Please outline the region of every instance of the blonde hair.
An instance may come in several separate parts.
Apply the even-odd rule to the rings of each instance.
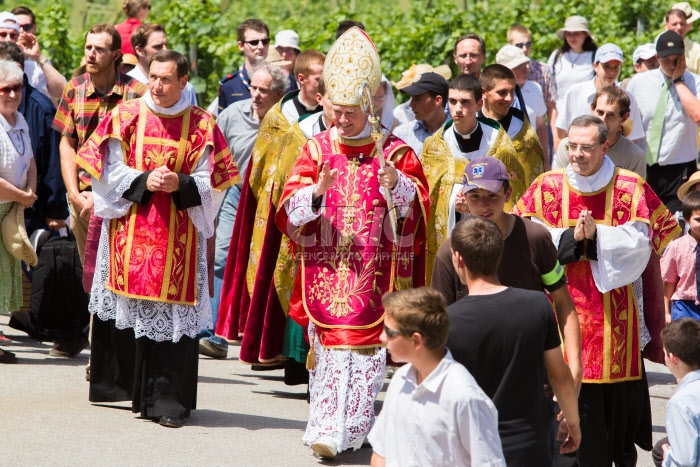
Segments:
[[[23,78],[24,74],[17,62],[9,60],[0,60],[0,82],[5,82],[18,81],[23,82]]]
[[[125,14],[129,17],[136,17],[140,9],[144,6],[150,3],[150,0],[123,0],[122,9]]]
[[[449,319],[446,300],[440,292],[424,287],[419,288],[406,289],[391,293],[386,293],[382,298],[382,303],[385,309],[385,313],[395,322],[399,332],[403,335],[409,337],[415,332],[422,335],[425,348],[432,349],[442,348],[446,344],[449,332]]]

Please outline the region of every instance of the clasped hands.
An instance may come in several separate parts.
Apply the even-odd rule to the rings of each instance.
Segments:
[[[330,169],[328,162],[324,162],[322,166],[317,184],[313,191],[313,198],[316,199],[324,195],[333,184],[334,184],[338,177],[338,169]],[[392,161],[386,161],[386,166],[378,170],[377,175],[380,186],[390,189],[394,188],[398,182],[399,177],[398,172]]]
[[[578,242],[587,239],[591,240],[595,237],[596,229],[596,225],[594,219],[592,218],[591,211],[586,210],[582,210],[580,214],[575,227],[574,228],[574,240]]]
[[[153,170],[149,175],[146,184],[147,189],[152,192],[162,191],[167,193],[171,193],[179,190],[179,179],[177,173],[171,171],[167,167],[163,166]]]

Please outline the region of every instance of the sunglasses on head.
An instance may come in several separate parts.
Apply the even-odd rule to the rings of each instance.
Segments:
[[[1,87],[0,90],[0,95],[8,95],[12,92],[16,93],[17,94],[21,92],[23,88],[23,84],[22,83],[18,83],[17,85],[11,86]]]
[[[8,37],[8,34],[11,39],[15,39],[15,40],[19,37],[19,33],[15,32],[7,32],[3,31],[1,32],[0,33],[0,38],[4,39]]]
[[[34,24],[30,23],[26,23],[28,24],[20,24],[20,28],[26,32],[30,32],[31,30],[34,26]]]
[[[264,38],[266,39],[261,39],[246,41],[243,42],[246,44],[248,44],[254,47],[257,46],[261,41],[263,45],[267,45],[270,43],[270,39],[268,38]]]

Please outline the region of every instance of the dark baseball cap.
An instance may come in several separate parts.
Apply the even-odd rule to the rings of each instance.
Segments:
[[[434,72],[427,72],[420,75],[419,79],[415,80],[412,84],[400,90],[411,96],[416,96],[428,92],[433,92],[439,95],[448,95],[449,83],[443,76]]]
[[[502,161],[490,156],[475,157],[467,164],[463,178],[463,193],[480,188],[495,193],[499,191],[503,185],[503,181],[509,181],[508,171]]]
[[[658,36],[655,46],[658,58],[663,58],[672,55],[684,55],[685,51],[684,43],[682,37],[674,31],[666,31]]]

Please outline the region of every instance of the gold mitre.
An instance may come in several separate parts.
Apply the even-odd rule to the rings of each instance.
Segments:
[[[361,83],[368,82],[373,95],[377,90],[381,81],[382,75],[379,57],[375,46],[365,32],[357,27],[353,27],[340,36],[332,46],[327,54],[324,66],[323,78],[331,102],[335,105],[360,106],[358,94]]]

